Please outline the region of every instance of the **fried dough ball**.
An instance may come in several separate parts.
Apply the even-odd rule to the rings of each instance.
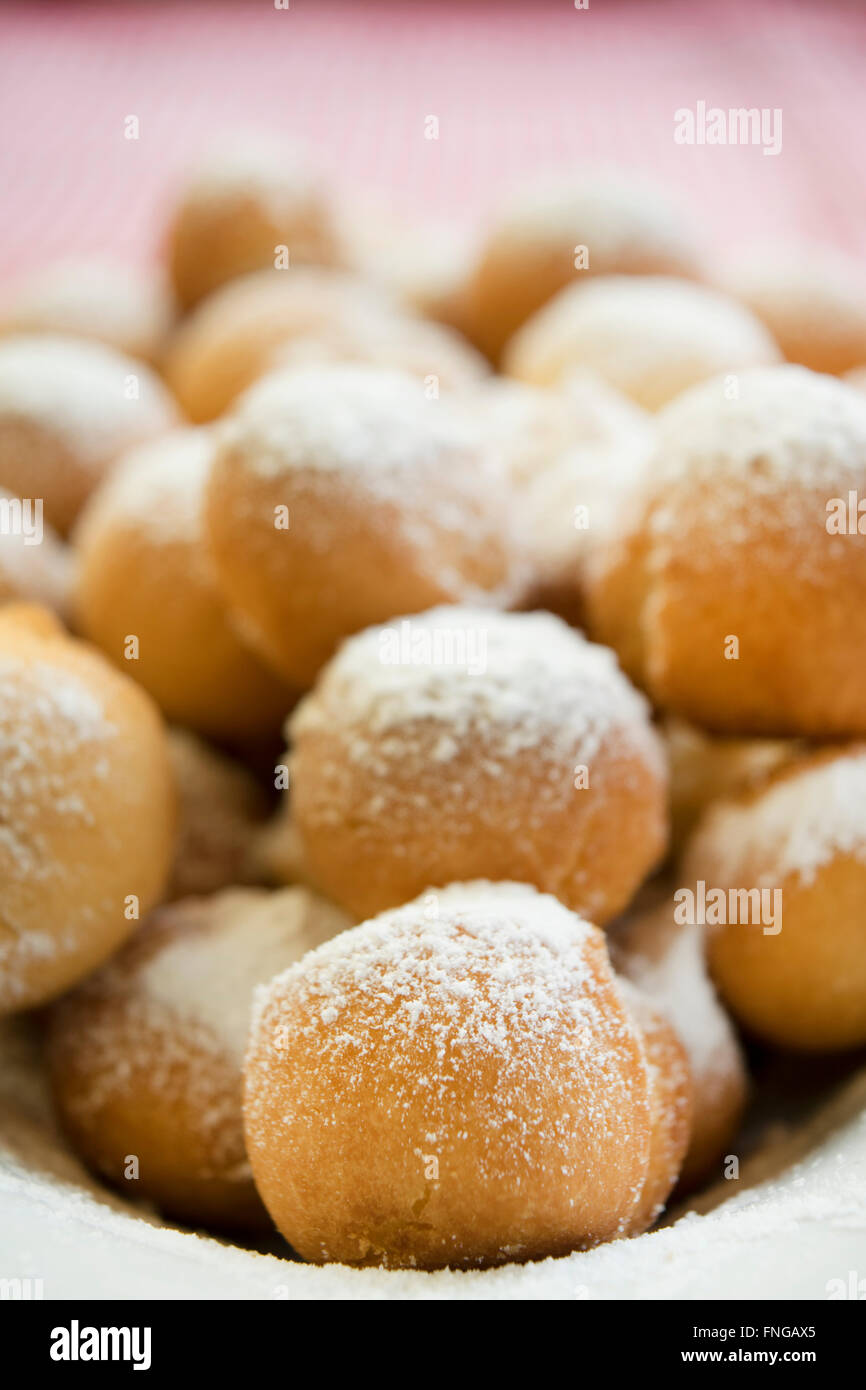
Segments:
[[[307,263],[330,265],[337,257],[337,236],[331,204],[320,181],[301,152],[251,140],[233,142],[203,156],[179,197],[168,232],[168,259],[175,290],[181,304],[188,308],[232,278],[276,265],[281,248],[287,248],[289,268]]]
[[[669,717],[660,725],[669,758],[672,831],[672,848],[680,850],[705,809],[713,802],[748,790],[764,781],[775,771],[803,754],[805,746],[800,740],[713,737],[677,717]]]
[[[419,1268],[470,1268],[563,1254],[625,1233],[639,1203],[649,1166],[651,1107],[649,1069],[640,1032],[622,998],[600,930],[524,885],[468,885],[472,896],[464,902],[461,885],[387,913],[339,936],[258,991],[245,1072],[245,1127],[248,1153],[259,1193],[286,1240],[309,1261]]]
[[[262,883],[263,871],[259,866],[258,842],[267,814],[268,802],[261,787],[243,764],[232,760],[184,729],[172,728],[168,736],[170,758],[178,800],[178,831],[173,871],[166,893],[167,900],[206,895],[234,885]]]
[[[289,723],[291,814],[308,874],[322,890],[359,917],[404,902],[427,886],[480,877],[519,879],[554,894],[575,910],[602,924],[623,907],[666,848],[666,767],[644,702],[619,671],[613,657],[549,614],[503,614],[465,607],[442,607],[366,631],[344,644]]]
[[[242,1068],[254,989],[349,924],[336,909],[298,888],[272,893],[249,888],[229,890],[210,898],[190,899],[157,910],[123,951],[51,1011],[47,1053],[54,1096],[62,1123],[78,1155],[114,1185],[154,1202],[165,1214],[190,1224],[242,1230],[267,1229],[269,1222],[256,1193],[245,1153],[241,1111]]]
[[[0,289],[0,333],[57,334],[100,341],[126,355],[152,362],[159,358],[175,313],[172,299],[160,272],[107,259],[77,258],[38,267],[17,281],[15,288]]]
[[[743,305],[703,285],[664,277],[608,276],[577,283],[564,290],[527,323],[508,345],[503,367],[509,374],[537,386],[555,386],[567,373],[579,368],[590,368],[646,410],[657,410],[690,386],[719,374],[780,362],[779,351],[765,328]]]
[[[651,1226],[662,1212],[679,1178],[691,1137],[693,1101],[691,1072],[685,1048],[672,1025],[648,998],[626,980],[620,980],[619,985],[630,1013],[641,1034],[644,1045],[649,1076],[651,1109],[649,1164],[639,1203],[628,1225],[628,1235],[640,1234]]]
[[[724,289],[743,303],[766,325],[787,359],[823,373],[840,374],[866,361],[866,269],[862,262],[827,247],[774,247],[753,253],[731,266],[723,276]]]
[[[307,688],[343,638],[396,612],[417,611],[447,599],[506,603],[520,588],[524,575],[512,499],[473,430],[443,401],[429,400],[420,386],[405,374],[358,366],[290,369],[266,379],[245,396],[232,420],[225,423],[207,490],[206,523],[215,569],[226,599],[255,646],[288,683]]]
[[[67,533],[91,491],[126,450],[177,425],[176,408],[159,379],[142,362],[129,358],[100,343],[70,338],[20,335],[0,340],[0,486],[22,497],[43,499],[45,517],[62,535]]]
[[[170,868],[174,831],[174,802],[164,729],[148,696],[89,647],[68,637],[49,611],[30,605],[9,605],[0,610],[0,744],[3,770],[0,788],[0,1014],[30,1008],[54,998],[106,959],[134,929],[138,918],[158,900]]]
[[[849,493],[866,493],[866,399],[834,378],[789,365],[741,374],[732,393],[720,378],[687,392],[660,416],[658,445],[617,536],[590,557],[586,594],[592,635],[615,648],[625,668],[658,705],[719,733],[829,738],[866,732],[866,536],[848,528]],[[840,534],[839,508],[846,512]]]
[[[215,440],[208,430],[186,429],[151,442],[127,455],[89,502],[76,531],[77,571],[75,602],[79,630],[149,691],[169,719],[208,735],[237,742],[276,731],[295,698],[258,659],[232,623],[211,569],[203,532],[203,507],[206,484],[215,451]]]
[[[734,1029],[713,988],[707,972],[702,929],[697,924],[677,923],[672,899],[614,926],[609,935],[613,964],[668,1021],[685,1050],[691,1079],[690,1130],[680,1178],[681,1189],[691,1189],[709,1178],[735,1136],[743,1114],[748,1086],[744,1059]]]
[[[665,195],[636,177],[602,171],[590,171],[568,178],[547,176],[533,186],[518,191],[504,208],[486,238],[466,290],[467,314],[472,339],[495,361],[509,338],[543,305],[572,282],[598,275],[696,275],[699,271],[695,233],[679,209],[669,204]]]
[[[190,418],[201,423],[224,413],[246,388],[277,367],[353,360],[408,370],[429,386],[428,378],[435,378],[436,390],[454,388],[481,378],[487,370],[485,362],[463,339],[443,326],[410,316],[383,289],[341,272],[304,268],[287,274],[273,270],[242,278],[210,297],[181,326],[170,345],[165,364],[166,377]]]
[[[466,400],[467,407],[478,413],[484,433],[519,494],[522,532],[531,557],[532,575],[522,607],[547,609],[580,627],[584,618],[584,570],[590,549],[618,524],[621,499],[641,469],[654,441],[651,417],[592,372],[574,373],[559,391],[535,387],[501,376],[493,377]]]
[[[73,564],[69,549],[42,516],[37,506],[37,499],[19,499],[0,489],[0,513],[4,518],[4,524],[0,526],[0,604],[18,600],[38,603],[51,609],[62,617],[68,612]]]
[[[866,748],[858,744],[844,749],[816,754],[783,770],[772,781],[749,796],[711,807],[688,845],[681,873],[682,883],[692,891],[699,880],[706,885],[709,966],[720,993],[739,1021],[749,1030],[777,1045],[805,1051],[832,1051],[866,1044],[866,921],[862,910],[866,885]],[[710,902],[710,890],[721,890],[721,905]]]

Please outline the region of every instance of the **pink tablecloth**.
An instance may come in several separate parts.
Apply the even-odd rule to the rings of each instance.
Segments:
[[[477,219],[505,185],[543,166],[586,159],[640,166],[691,197],[717,242],[776,234],[817,234],[855,251],[866,246],[866,5],[830,0],[668,0],[590,0],[589,10],[576,10],[572,0],[520,3],[294,0],[282,11],[269,0],[234,3],[153,3],[4,5],[0,11],[0,180],[5,202],[0,235],[0,271],[67,253],[111,246],[123,254],[146,256],[157,243],[166,198],[180,166],[198,149],[237,123],[299,136],[317,149],[323,165],[344,184],[389,193],[407,213]],[[755,146],[682,146],[673,142],[674,110],[701,102],[722,107],[782,108],[783,148],[774,158]],[[124,140],[124,117],[139,117],[140,140]],[[424,139],[424,121],[438,116],[440,139]]]

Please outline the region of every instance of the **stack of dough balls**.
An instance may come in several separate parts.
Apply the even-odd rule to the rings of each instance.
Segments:
[[[686,392],[660,415],[658,443],[618,534],[591,556],[587,596],[592,635],[616,649],[626,670],[662,707],[717,733],[828,738],[866,733],[866,536],[848,528],[849,493],[866,494],[866,398],[848,385],[797,366],[787,365],[740,374],[731,390],[725,379],[715,379]]]
[[[525,884],[462,884],[384,914],[332,940],[259,990],[246,1067],[244,1112],[248,1152],[259,1194],[290,1245],[308,1261],[424,1268],[468,1268],[562,1254],[644,1227],[667,1195],[688,1135],[689,1084],[680,1047],[660,1018],[623,991],[612,970],[601,931]]]
[[[756,1129],[739,1026],[759,1067],[766,1048],[835,1052],[866,1046],[866,742],[866,625],[866,279],[845,256],[806,250],[711,267],[687,218],[640,178],[597,171],[546,179],[516,196],[482,236],[409,224],[331,187],[301,151],[233,138],[182,183],[169,218],[162,265],[140,270],[86,255],[39,267],[0,295],[0,1014],[38,1011],[57,1111],[74,1151],[114,1188],[177,1222],[261,1241],[275,1224],[299,1259],[392,1269],[473,1269],[564,1255],[649,1230],[666,1208],[720,1178]]]
[[[174,835],[174,800],[165,735],[155,707],[143,691],[85,645],[69,638],[46,609],[10,604],[0,611],[0,737],[4,770],[0,792],[0,974],[0,1014],[34,1007],[62,993],[113,953],[160,897],[170,869]]]
[[[149,691],[169,719],[210,736],[236,743],[276,732],[292,701],[291,693],[258,659],[232,622],[213,575],[203,531],[204,494],[217,443],[207,429],[187,429],[171,433],[126,455],[91,499],[77,527],[76,621],[81,632]]]
[[[87,497],[123,452],[174,427],[178,421],[176,408],[163,384],[147,366],[102,343],[50,335],[22,334],[0,339],[0,486],[21,497],[43,499],[45,519],[63,534],[68,533]]]
[[[269,1225],[250,1176],[244,1148],[241,1108],[242,1065],[254,987],[287,967],[349,924],[340,912],[298,887],[272,893],[254,888],[237,888],[206,898],[192,898],[157,910],[123,951],[53,1009],[49,1020],[48,1061],[60,1118],[78,1152],[112,1184],[155,1203],[162,1211],[190,1224],[256,1230]]]
[[[205,514],[211,555],[222,591],[249,639],[287,683],[306,689],[343,638],[397,612],[419,611],[446,600],[507,603],[524,579],[512,499],[479,437],[445,401],[428,399],[420,385],[407,374],[359,365],[287,369],[263,380],[247,394],[223,429],[206,491]]]
[[[507,614],[455,605],[369,629],[344,644],[290,720],[291,826],[298,836],[307,874],[324,892],[359,917],[406,901],[428,886],[479,878],[523,880],[558,898],[600,924],[623,909],[666,845],[666,771],[662,750],[641,697],[621,674],[613,657],[549,614]]]
[[[695,231],[680,208],[671,205],[660,190],[638,178],[604,170],[590,171],[571,177],[549,175],[514,195],[501,211],[483,241],[465,290],[465,314],[469,335],[495,362],[513,333],[561,289],[586,275],[695,276],[700,270]]]

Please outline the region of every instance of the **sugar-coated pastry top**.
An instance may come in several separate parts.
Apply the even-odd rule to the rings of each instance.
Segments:
[[[538,748],[565,768],[573,755],[588,762],[611,736],[634,731],[661,772],[662,757],[647,723],[648,705],[621,673],[611,650],[589,643],[559,619],[547,613],[507,614],[461,606],[441,606],[422,614],[372,628],[347,641],[322,674],[316,690],[301,703],[288,728],[294,738],[320,726],[350,729],[349,756],[358,760],[431,758],[433,762],[458,764],[467,742],[478,727],[494,731],[494,757],[505,762],[525,749]]]
[[[14,417],[56,432],[85,461],[90,460],[96,477],[107,459],[115,457],[120,449],[140,438],[167,428],[177,418],[171,400],[158,378],[141,364],[100,343],[48,335],[18,335],[0,341],[0,417]],[[136,378],[136,391],[129,393],[130,378]]]
[[[220,1052],[240,1066],[246,1049],[254,988],[285,969],[288,960],[297,959],[349,926],[349,921],[340,910],[302,888],[287,888],[273,892],[255,888],[231,888],[208,898],[183,900],[159,911],[146,938],[104,969],[103,990],[111,990],[113,972],[119,981],[135,966],[135,992],[141,997],[152,1027],[160,1023],[170,1037],[172,1017],[187,1031],[194,1030],[198,1044]],[[183,1049],[184,1036],[177,1036],[177,1045]]]
[[[647,409],[656,409],[691,384],[716,373],[778,362],[780,354],[765,326],[741,304],[706,286],[669,277],[620,275],[581,280],[563,290],[520,330],[509,345],[505,360],[506,370],[522,379],[539,384],[554,384],[573,368],[590,367]]]
[[[718,545],[734,543],[756,527],[785,524],[795,533],[811,523],[817,536],[825,536],[826,502],[862,485],[866,476],[866,398],[837,380],[798,366],[786,365],[738,373],[734,386],[720,377],[691,388],[659,415],[657,446],[635,495],[650,494],[653,502],[652,533],[661,537],[682,527],[684,507],[688,507],[689,523],[715,522]],[[714,546],[706,543],[703,562],[710,564]],[[799,551],[801,565],[808,564],[805,550]]]
[[[390,1114],[398,1116],[408,1094],[427,1093],[430,1104],[430,1132],[424,1137],[435,1148],[467,1126],[489,1126],[500,1133],[489,1163],[493,1171],[509,1150],[513,1151],[515,1183],[521,1182],[534,1145],[562,1141],[564,1162],[573,1145],[576,1103],[586,1130],[581,1132],[589,1148],[603,1146],[606,1131],[616,1131],[623,1108],[641,1111],[640,1076],[624,1076],[620,1048],[639,1048],[636,1029],[617,992],[600,931],[550,897],[522,884],[478,884],[454,886],[383,914],[339,935],[256,991],[251,1048],[262,1042],[277,1068],[284,1045],[284,1005],[300,1010],[300,1029],[314,1036],[322,1072],[334,1065],[360,1070],[371,1064],[388,1079],[378,1101]],[[465,1068],[490,1058],[499,1080],[492,1092],[480,1095]],[[267,1106],[269,1098],[259,1090],[247,1104]]]
[[[839,856],[851,856],[866,865],[866,747],[859,744],[837,754],[823,753],[783,770],[772,782],[747,798],[711,806],[700,823],[687,849],[687,863],[700,866],[708,857],[723,884],[777,887],[791,876],[806,884],[813,883],[818,872]]]
[[[357,364],[286,369],[269,375],[246,392],[234,413],[221,428],[219,483],[229,471],[270,483],[295,479],[299,488],[315,487],[320,507],[322,544],[328,544],[334,526],[326,505],[328,491],[343,499],[352,497],[366,508],[365,526],[396,531],[411,549],[416,572],[427,577],[443,593],[471,601],[508,600],[522,579],[522,555],[516,539],[516,521],[495,463],[477,429],[445,401],[429,398],[420,384],[405,372]],[[315,549],[316,516],[306,509],[303,541]],[[443,538],[453,538],[460,544],[443,545]],[[484,583],[488,573],[500,582]]]
[[[42,266],[19,279],[14,288],[0,289],[0,332],[61,334],[100,340],[127,354],[149,360],[158,355],[172,319],[172,304],[168,289],[160,273],[109,259],[77,258]]]
[[[767,325],[787,358],[822,372],[841,373],[866,360],[866,268],[861,260],[825,245],[775,244],[771,247],[755,247],[724,269],[720,278],[726,290],[741,300]]]

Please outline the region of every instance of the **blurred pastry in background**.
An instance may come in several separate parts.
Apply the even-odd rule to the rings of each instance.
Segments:
[[[331,265],[338,257],[338,237],[330,193],[307,155],[296,147],[259,136],[230,136],[211,150],[203,153],[179,190],[167,232],[168,264],[177,299],[187,309],[226,282],[244,274],[284,263],[286,269],[307,264]]]
[[[175,308],[163,271],[134,265],[104,257],[77,257],[49,263],[18,277],[14,285],[0,287],[0,334],[44,334],[60,335],[99,340],[124,354],[153,363],[159,359],[174,318]]]
[[[467,331],[474,342],[496,362],[510,337],[559,291],[572,284],[596,275],[680,276],[700,276],[699,237],[688,216],[664,191],[635,174],[610,170],[588,171],[547,176],[513,191],[483,237],[465,294]]]
[[[34,334],[0,338],[0,486],[22,497],[43,499],[45,518],[62,534],[67,534],[89,495],[125,451],[137,444],[169,431],[180,422],[175,403],[158,377],[142,362],[95,341]]]
[[[717,375],[780,362],[780,354],[768,331],[747,308],[705,285],[663,277],[613,276],[572,283],[528,321],[507,345],[503,362],[505,372],[537,386],[555,386],[567,374],[579,368],[591,368],[612,386],[647,410],[657,410],[690,386]]]

